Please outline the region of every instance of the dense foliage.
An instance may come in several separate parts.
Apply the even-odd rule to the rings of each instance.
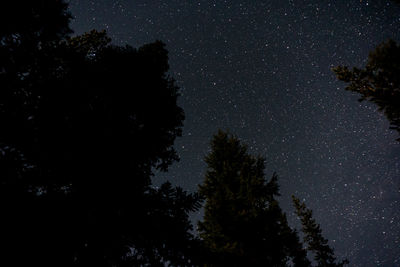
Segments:
[[[0,25],[0,125],[0,176],[1,212],[3,217],[2,242],[5,252],[1,262],[13,260],[16,266],[88,266],[161,265],[167,264],[184,265],[190,262],[189,251],[197,242],[192,234],[188,213],[200,207],[198,197],[166,184],[157,190],[151,187],[152,168],[164,171],[178,158],[172,146],[175,138],[181,134],[183,110],[177,106],[178,88],[168,74],[168,55],[163,43],[157,42],[138,48],[113,46],[105,33],[96,31],[72,38],[68,34],[72,31],[67,27],[70,16],[63,1],[16,1],[3,15],[11,21]]]

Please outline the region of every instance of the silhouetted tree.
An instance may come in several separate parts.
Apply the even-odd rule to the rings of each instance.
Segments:
[[[328,240],[323,237],[320,225],[316,223],[312,216],[312,211],[305,206],[300,200],[293,196],[292,195],[293,202],[296,209],[296,212],[300,219],[302,223],[302,230],[304,234],[304,240],[308,246],[307,250],[313,252],[315,256],[314,259],[318,263],[318,267],[341,267],[348,264],[348,260],[344,260],[338,263],[334,254],[334,250],[328,245]]]
[[[350,70],[346,67],[340,66],[333,69],[339,79],[349,84],[345,89],[361,94],[360,101],[368,100],[378,105],[380,111],[383,111],[390,122],[391,128],[397,130],[400,134],[400,47],[392,40],[381,44],[373,51],[369,55],[368,61],[364,69],[354,68]]]
[[[41,232],[48,226],[54,224],[44,207],[42,195],[46,189],[42,180],[33,172],[37,172],[28,151],[24,151],[24,147],[34,147],[35,136],[31,133],[36,126],[32,125],[33,112],[37,109],[38,92],[39,84],[46,80],[52,71],[53,56],[54,46],[68,35],[71,31],[68,25],[70,18],[66,4],[62,1],[30,1],[16,0],[3,3],[0,12],[0,120],[2,127],[0,134],[0,188],[2,223],[1,236],[2,254],[0,265],[10,265],[7,259],[11,261],[11,266],[21,266],[23,261],[34,263],[35,253],[39,251],[37,243],[47,243]],[[63,234],[61,230],[59,237]],[[52,232],[51,227],[48,232]]]
[[[306,252],[299,241],[297,233],[288,226],[287,220],[275,197],[279,195],[279,187],[277,183],[277,176],[274,174],[271,180],[267,182],[264,175],[264,158],[251,156],[247,151],[247,147],[241,143],[239,139],[220,130],[214,137],[211,143],[211,151],[205,160],[208,166],[204,183],[200,187],[200,194],[206,198],[204,219],[199,224],[198,228],[205,247],[211,252],[206,266],[286,266],[289,262],[293,262],[295,266],[309,266],[309,262],[306,257]]]
[[[168,55],[163,43],[158,41],[139,48],[112,46],[105,32],[93,32],[70,39],[68,23],[71,17],[66,10],[67,6],[62,0],[20,1],[13,1],[6,9],[1,9],[0,42],[0,149],[0,184],[1,210],[3,221],[1,244],[4,248],[0,266],[164,266],[168,264],[182,266],[194,264],[191,255],[198,242],[190,232],[191,228],[188,213],[199,207],[199,197],[166,184],[157,190],[151,187],[151,175],[154,168],[164,171],[178,158],[172,146],[176,137],[181,135],[183,112],[177,105],[178,89],[173,79],[168,76]]]

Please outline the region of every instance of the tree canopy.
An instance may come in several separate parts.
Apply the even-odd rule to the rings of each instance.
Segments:
[[[197,242],[192,234],[188,213],[199,208],[199,198],[167,183],[155,190],[151,185],[151,178],[154,168],[164,171],[178,158],[173,146],[175,138],[181,135],[184,116],[183,111],[177,104],[179,89],[168,75],[168,52],[160,40],[136,49],[129,46],[122,47],[111,45],[106,33],[96,31],[70,38],[69,17],[64,1],[44,1],[16,1],[8,11],[12,23],[3,23],[0,27],[0,82],[2,89],[0,93],[0,148],[1,210],[6,225],[2,230],[2,246],[7,248],[3,262],[13,259],[15,265],[68,266],[113,266],[140,265],[163,266],[168,263],[181,266],[190,264],[190,250]]]

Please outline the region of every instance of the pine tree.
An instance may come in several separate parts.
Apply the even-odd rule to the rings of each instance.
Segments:
[[[394,40],[390,40],[381,44],[373,51],[369,55],[368,61],[364,69],[354,68],[351,70],[345,66],[340,66],[333,69],[336,74],[338,79],[348,83],[347,90],[359,93],[361,97],[359,101],[367,100],[376,104],[380,111],[384,112],[391,125],[391,129],[396,129],[400,134],[400,47]]]
[[[200,194],[206,199],[204,219],[199,224],[200,237],[203,239],[205,246],[210,252],[209,266],[285,266],[290,260],[297,266],[309,266],[309,262],[306,257],[306,253],[298,239],[297,233],[289,227],[285,215],[282,211],[276,198],[279,194],[279,187],[277,183],[277,177],[275,173],[269,182],[266,181],[264,173],[264,159],[248,154],[246,145],[241,144],[239,139],[220,130],[214,137],[211,143],[212,150],[205,160],[208,165],[205,181],[200,187]]]
[[[341,267],[348,263],[348,260],[344,260],[336,264],[336,258],[334,254],[334,250],[328,245],[328,240],[322,236],[322,231],[319,224],[317,224],[315,220],[312,216],[312,211],[305,206],[297,197],[292,196],[292,198],[297,214],[300,218],[302,224],[302,228],[304,235],[304,240],[308,245],[308,250],[315,254],[314,260],[318,263],[318,267]]]

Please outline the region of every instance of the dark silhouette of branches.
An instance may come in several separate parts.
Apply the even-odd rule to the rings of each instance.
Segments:
[[[191,255],[198,242],[192,234],[188,213],[199,208],[200,198],[195,194],[187,194],[182,189],[166,184],[157,190],[151,187],[151,178],[154,168],[165,172],[171,163],[178,159],[172,143],[180,135],[184,117],[183,110],[176,105],[179,89],[168,75],[168,54],[162,42],[158,41],[138,48],[112,46],[105,32],[93,32],[70,38],[69,17],[64,1],[37,1],[14,1],[8,10],[1,9],[1,14],[10,20],[0,25],[0,123],[2,127],[0,134],[0,182],[1,209],[4,224],[1,243],[4,249],[3,265],[12,260],[15,266],[163,266],[167,263],[176,266],[194,265]]]
[[[381,44],[373,51],[369,55],[368,61],[364,69],[354,68],[351,71],[348,67],[340,66],[333,69],[339,80],[348,83],[347,90],[359,93],[361,96],[360,101],[367,100],[373,102],[378,106],[380,111],[384,112],[391,125],[391,129],[395,129],[400,133],[400,47],[392,40]]]
[[[300,219],[302,223],[302,230],[304,234],[304,240],[308,245],[308,251],[315,253],[315,260],[318,264],[319,267],[341,267],[349,263],[348,260],[344,260],[339,263],[336,263],[336,258],[334,254],[334,250],[328,245],[328,240],[322,236],[322,231],[319,224],[317,224],[315,220],[312,216],[312,211],[305,206],[305,204],[300,202],[301,201],[292,195],[293,202],[296,209],[296,212]]]

